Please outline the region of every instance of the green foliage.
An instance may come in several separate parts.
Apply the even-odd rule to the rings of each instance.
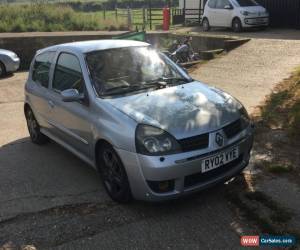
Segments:
[[[267,98],[265,105],[261,107],[261,114],[263,119],[265,123],[271,127],[285,129],[288,131],[290,138],[297,140],[300,138],[300,74],[300,69],[299,67],[290,78],[286,80],[282,83],[278,85],[274,92]]]
[[[0,32],[18,32],[49,31],[73,31],[96,30],[119,29],[120,25],[124,30],[124,24],[119,22],[118,24],[114,19],[107,19],[105,20],[99,15],[89,13],[75,12],[72,8],[65,5],[60,5],[37,3],[36,4],[18,5],[0,5],[0,14],[1,18],[0,23]]]

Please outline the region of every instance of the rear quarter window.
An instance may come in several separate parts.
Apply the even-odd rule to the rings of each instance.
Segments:
[[[215,8],[216,6],[216,0],[211,0],[208,2],[208,6],[211,8]]]
[[[53,61],[54,55],[55,57],[55,52],[46,52],[36,56],[33,66],[32,73],[32,80],[37,83],[46,88],[48,88],[49,82],[49,73],[51,65]]]

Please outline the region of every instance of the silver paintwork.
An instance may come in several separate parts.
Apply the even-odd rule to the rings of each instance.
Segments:
[[[6,72],[9,73],[14,72],[18,70],[20,65],[20,60],[17,55],[13,52],[8,50],[0,49],[0,62],[2,62],[4,64]]]
[[[219,147],[213,140],[216,132],[223,133],[220,128],[235,120],[239,117],[238,109],[242,105],[228,94],[220,90],[195,81],[186,84],[139,94],[110,99],[98,98],[92,86],[84,58],[84,53],[95,50],[133,46],[148,46],[148,44],[140,42],[112,40],[100,40],[102,41],[79,42],[53,46],[37,52],[39,54],[48,51],[56,52],[55,61],[61,52],[73,53],[80,61],[89,101],[88,105],[77,102],[64,102],[60,93],[52,90],[52,81],[55,64],[51,64],[49,89],[47,89],[33,82],[30,69],[28,81],[25,86],[25,103],[31,107],[41,127],[42,132],[69,150],[92,166],[96,169],[95,152],[96,143],[100,140],[105,140],[113,146],[119,155],[126,169],[133,196],[137,199],[148,200],[163,200],[176,197],[200,190],[216,183],[227,179],[239,173],[248,163],[253,140],[253,128],[250,126],[230,140],[226,138],[223,146]],[[165,129],[177,139],[184,138],[209,132],[210,139],[209,148],[165,156],[165,160],[161,161],[159,156],[147,156],[136,153],[135,142],[135,130],[139,123],[150,124]],[[243,161],[236,167],[222,175],[189,189],[184,189],[183,182],[186,175],[200,172],[201,160],[208,155],[234,145],[239,146],[239,152],[243,154]],[[162,194],[154,193],[148,186],[145,180],[163,180],[175,178],[175,190],[171,192]]]

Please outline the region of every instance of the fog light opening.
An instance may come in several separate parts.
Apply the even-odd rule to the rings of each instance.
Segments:
[[[174,190],[174,180],[167,180],[163,181],[147,181],[149,186],[154,192],[161,193],[169,192]]]

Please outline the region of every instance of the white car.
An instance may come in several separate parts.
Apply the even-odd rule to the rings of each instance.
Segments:
[[[269,14],[267,10],[263,7],[253,0],[209,0],[205,6],[202,24],[204,31],[209,31],[211,27],[231,27],[235,32],[239,32],[243,30],[243,28],[256,27],[267,27],[269,24]]]

